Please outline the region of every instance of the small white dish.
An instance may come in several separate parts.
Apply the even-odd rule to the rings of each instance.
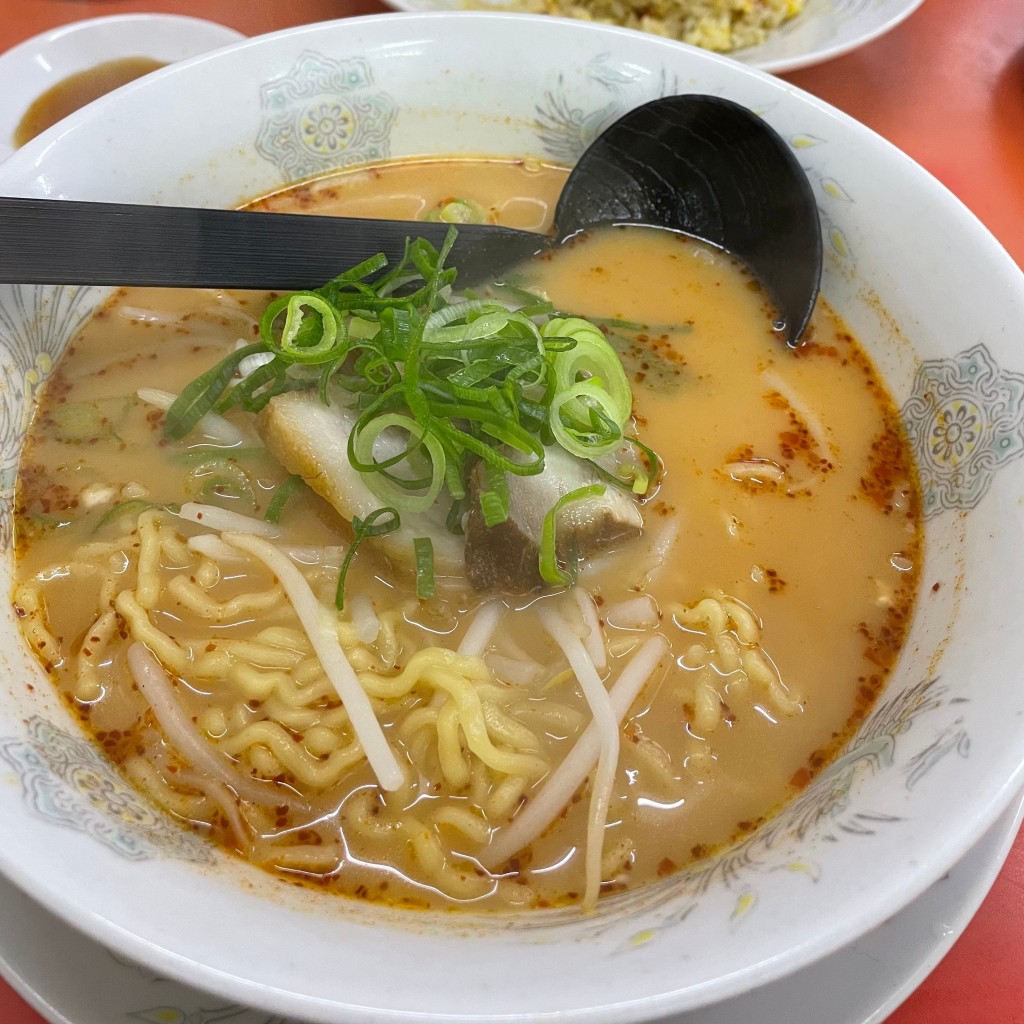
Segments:
[[[736,51],[728,55],[755,68],[774,73],[788,72],[830,60],[868,43],[894,28],[920,6],[923,0],[807,0],[804,10],[769,36],[763,44]],[[423,12],[470,9],[477,7],[515,11],[518,0],[388,0],[383,0],[393,9],[409,12]]]
[[[40,34],[0,54],[0,94],[5,98],[0,110],[0,161],[13,153],[15,132],[28,108],[41,95],[67,77],[105,62],[128,57],[145,57],[166,65],[244,39],[243,34],[226,26],[198,18],[160,14],[130,14],[97,18],[71,23]]]
[[[1024,799],[1022,795],[954,869],[902,912],[848,947],[790,977],[720,1004],[663,1019],[661,1024],[791,1024],[795,1020],[827,1020],[834,1024],[878,1024],[906,999],[953,946],[988,893],[1008,855],[1024,817]],[[106,1024],[114,1020],[195,1022],[201,1024],[230,1020],[234,1024],[268,1024],[267,1013],[218,1002],[213,1009],[209,995],[126,962],[55,917],[0,876],[0,920],[17,923],[0,934],[0,974],[38,1012],[53,1024]],[[289,1024],[285,1018],[274,1018],[275,1024]],[[65,965],[59,972],[53,969],[55,962]]]

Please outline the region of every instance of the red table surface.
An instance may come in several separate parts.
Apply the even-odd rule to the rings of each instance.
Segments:
[[[928,0],[909,19],[888,34],[846,56],[784,77],[872,127],[934,174],[986,224],[1020,266],[1024,266],[1024,0]],[[888,1024],[1024,1024],[1024,836],[1022,832],[991,892],[962,937],[920,988],[889,1018]],[[296,24],[385,10],[376,0],[155,0],[0,0],[0,51],[53,26],[95,16],[132,12],[185,14],[222,22],[250,36]],[[0,1024],[40,1024],[41,1018],[0,981]]]

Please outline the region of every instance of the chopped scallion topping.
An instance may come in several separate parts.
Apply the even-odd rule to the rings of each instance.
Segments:
[[[301,476],[291,475],[277,487],[265,513],[265,520],[275,525],[279,524],[285,506],[291,497],[305,485]]]
[[[96,524],[93,532],[97,532],[105,526],[116,521],[121,518],[129,516],[136,517],[147,509],[158,507],[164,507],[174,511],[178,506],[164,506],[142,499],[128,499],[115,504],[102,515]]]
[[[576,568],[573,564],[568,570],[563,570],[558,561],[557,538],[558,516],[567,506],[601,496],[605,493],[605,484],[590,484],[571,491],[561,497],[547,513],[544,519],[540,543],[539,568],[542,579],[549,584],[573,586],[576,579]]]
[[[417,598],[424,600],[434,596],[435,590],[434,561],[432,540],[428,537],[418,537],[413,540],[414,548]]]
[[[400,528],[400,515],[394,508],[383,507],[375,510],[362,519],[355,517],[352,522],[354,536],[339,570],[335,599],[335,606],[340,612],[344,607],[344,587],[351,562],[356,552],[366,538],[385,535]]]
[[[270,351],[283,356],[291,363],[313,365],[344,358],[347,348],[347,335],[345,322],[338,310],[314,293],[299,292],[274,301],[267,308],[261,322],[261,334]],[[275,333],[276,324],[283,312],[285,321],[278,338]]]
[[[183,439],[209,411],[225,412],[235,407],[256,414],[274,397],[293,390],[313,390],[325,404],[341,401],[359,413],[348,441],[348,459],[384,506],[362,521],[354,520],[355,536],[339,575],[337,603],[341,606],[345,578],[352,555],[365,538],[397,530],[401,515],[425,512],[441,499],[451,508],[449,527],[457,530],[467,501],[469,475],[480,465],[486,485],[478,498],[486,525],[502,524],[510,514],[507,475],[533,475],[544,471],[546,446],[556,443],[574,455],[592,461],[617,484],[644,494],[651,476],[636,458],[619,475],[600,464],[631,441],[646,455],[654,455],[628,434],[633,397],[619,358],[598,326],[577,316],[552,316],[552,306],[542,297],[501,285],[499,295],[514,296],[511,306],[486,295],[451,299],[455,270],[444,265],[457,233],[453,227],[439,250],[423,238],[408,240],[403,258],[390,268],[381,254],[342,273],[321,288],[282,296],[269,304],[260,322],[260,340],[235,351],[185,388],[166,414],[166,436]],[[567,580],[554,555],[554,513],[593,487],[566,496],[549,512],[545,524],[550,549],[541,553],[542,578],[557,584]],[[296,484],[289,482],[280,486],[265,514],[275,522]],[[243,359],[260,352],[266,360],[240,376]]]
[[[241,361],[247,356],[254,353],[266,351],[264,342],[255,342],[234,351],[209,370],[189,383],[180,393],[166,413],[164,430],[168,437],[175,440],[184,438],[217,403],[219,398],[229,386]]]

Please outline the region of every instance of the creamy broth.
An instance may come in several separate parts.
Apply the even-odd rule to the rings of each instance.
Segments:
[[[537,840],[494,861],[487,848],[532,803],[586,728],[592,714],[565,657],[540,626],[543,609],[557,607],[583,635],[588,620],[571,592],[506,595],[507,610],[483,653],[460,677],[485,708],[489,741],[498,754],[479,755],[454,713],[456,692],[429,682],[426,669],[406,692],[399,685],[432,649],[457,650],[486,600],[459,579],[441,579],[434,599],[417,600],[408,574],[364,547],[353,560],[346,593],[375,607],[381,626],[373,642],[352,638],[357,613],[346,603],[342,640],[409,777],[397,792],[381,794],[288,603],[275,596],[275,574],[251,559],[219,561],[187,548],[186,538],[205,531],[163,509],[200,498],[260,518],[288,473],[263,450],[252,420],[236,419],[243,439],[230,451],[162,438],[162,413],[134,398],[138,388],[181,389],[241,340],[253,340],[266,295],[134,290],[118,293],[76,338],[45,390],[23,457],[19,487],[17,604],[39,658],[97,741],[157,803],[224,846],[288,877],[356,897],[410,905],[502,909],[582,901],[591,784],[581,786]],[[642,642],[657,634],[671,645],[625,717],[601,849],[601,892],[611,893],[662,877],[749,831],[808,783],[861,721],[883,685],[908,628],[922,560],[918,491],[896,410],[869,360],[838,318],[821,302],[808,338],[795,353],[778,341],[764,294],[743,270],[705,246],[654,232],[626,228],[593,235],[519,273],[515,283],[605,327],[631,380],[638,432],[664,461],[664,477],[643,504],[643,535],[585,563],[575,589],[593,598],[608,656],[605,685],[619,678]],[[470,195],[488,217],[526,227],[546,225],[563,172],[534,164],[454,161],[384,165],[284,192],[256,204],[263,209],[413,217]],[[130,638],[143,639],[179,682],[170,689],[210,751],[290,798],[260,806],[202,782],[160,732],[125,663]],[[289,546],[315,592],[328,603],[351,528],[308,489],[288,501],[274,545]],[[159,593],[142,598],[145,559],[156,565]],[[202,613],[212,599],[221,621]]]

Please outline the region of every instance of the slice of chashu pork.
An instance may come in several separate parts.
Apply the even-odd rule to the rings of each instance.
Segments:
[[[351,466],[348,456],[348,439],[361,413],[345,407],[343,396],[338,396],[328,405],[323,404],[316,391],[293,391],[274,397],[258,415],[257,428],[270,453],[291,473],[301,476],[307,485],[334,507],[344,519],[365,518],[385,503],[366,486],[363,475]],[[435,573],[448,576],[464,576],[463,538],[449,533],[446,524],[446,509],[439,503],[422,514],[402,514],[400,528],[390,533],[372,538],[373,544],[395,563],[414,566],[413,539],[428,536],[433,544]],[[396,455],[407,442],[408,434],[396,430],[382,432],[379,442],[385,446],[384,456]]]
[[[588,461],[576,458],[556,445],[545,449],[545,470],[533,476],[508,475],[509,518],[503,525],[487,527],[475,500],[465,522],[465,537],[450,533],[446,524],[448,508],[441,501],[425,513],[402,515],[400,529],[371,539],[373,544],[395,563],[414,568],[413,539],[426,536],[432,540],[436,575],[468,579],[475,589],[526,592],[542,585],[538,567],[539,547],[544,519],[549,509],[566,493],[602,480]],[[348,439],[360,412],[345,407],[342,395],[326,406],[315,391],[293,391],[274,397],[259,415],[256,425],[269,451],[290,472],[299,476],[347,520],[365,517],[382,505],[380,501],[348,460]],[[643,521],[638,504],[630,495],[609,484],[604,495],[571,504],[560,513],[556,538],[560,562],[589,557],[640,535]],[[408,435],[398,430],[381,432],[378,455],[388,457],[405,445]],[[481,486],[481,473],[471,474],[470,493],[474,499]]]
[[[539,572],[540,544],[544,521],[549,510],[564,496],[587,485],[605,482],[589,461],[575,457],[556,444],[545,448],[545,467],[542,473],[530,476],[507,475],[509,514],[505,522],[488,528],[476,498],[486,486],[484,470],[479,466],[470,474],[469,493],[472,500],[464,526],[466,575],[476,590],[526,592],[544,584]],[[611,484],[606,484],[604,494],[570,503],[559,512],[555,532],[557,558],[563,567],[639,537],[643,522],[638,502],[629,494]]]

